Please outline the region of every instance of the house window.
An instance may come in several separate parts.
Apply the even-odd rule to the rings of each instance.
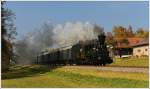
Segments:
[[[138,48],[138,52],[141,52],[140,48],[139,50]]]
[[[147,49],[144,50],[147,51]]]

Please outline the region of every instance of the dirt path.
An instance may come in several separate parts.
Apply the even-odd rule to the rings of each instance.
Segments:
[[[123,72],[131,72],[144,73],[148,73],[149,69],[147,68],[135,68],[131,67],[133,68],[129,67],[108,67],[94,66],[65,66],[71,68],[76,68],[87,69],[91,69],[104,70],[114,71]]]

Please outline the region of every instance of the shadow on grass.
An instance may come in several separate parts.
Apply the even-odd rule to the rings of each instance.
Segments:
[[[54,69],[55,69],[62,66],[48,66],[34,65],[29,65],[27,66],[15,66],[10,68],[10,70],[4,73],[2,73],[2,80],[7,79],[12,79],[26,77],[33,76],[37,74],[41,74],[52,71]]]

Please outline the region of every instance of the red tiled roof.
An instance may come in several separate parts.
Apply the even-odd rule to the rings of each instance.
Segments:
[[[145,39],[147,38],[140,40],[139,42],[131,45],[132,47],[144,45],[148,45],[149,43],[149,39]]]
[[[142,38],[138,38],[134,37],[135,38],[127,38],[127,39],[129,43],[130,44],[127,44],[131,46],[140,42],[141,39],[142,41]]]
[[[141,38],[137,38],[133,37],[135,38],[127,38],[127,39],[129,43],[127,44],[124,43],[120,44],[117,45],[116,48],[129,48],[140,45],[147,44],[148,44],[148,40],[146,39]]]

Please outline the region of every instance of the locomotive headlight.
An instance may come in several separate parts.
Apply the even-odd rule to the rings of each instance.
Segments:
[[[100,58],[102,57],[98,57],[98,60],[102,59]]]
[[[107,45],[107,49],[108,48],[111,46]]]
[[[93,50],[96,50],[96,48],[93,48]]]
[[[81,52],[84,50],[81,48],[80,51]]]

